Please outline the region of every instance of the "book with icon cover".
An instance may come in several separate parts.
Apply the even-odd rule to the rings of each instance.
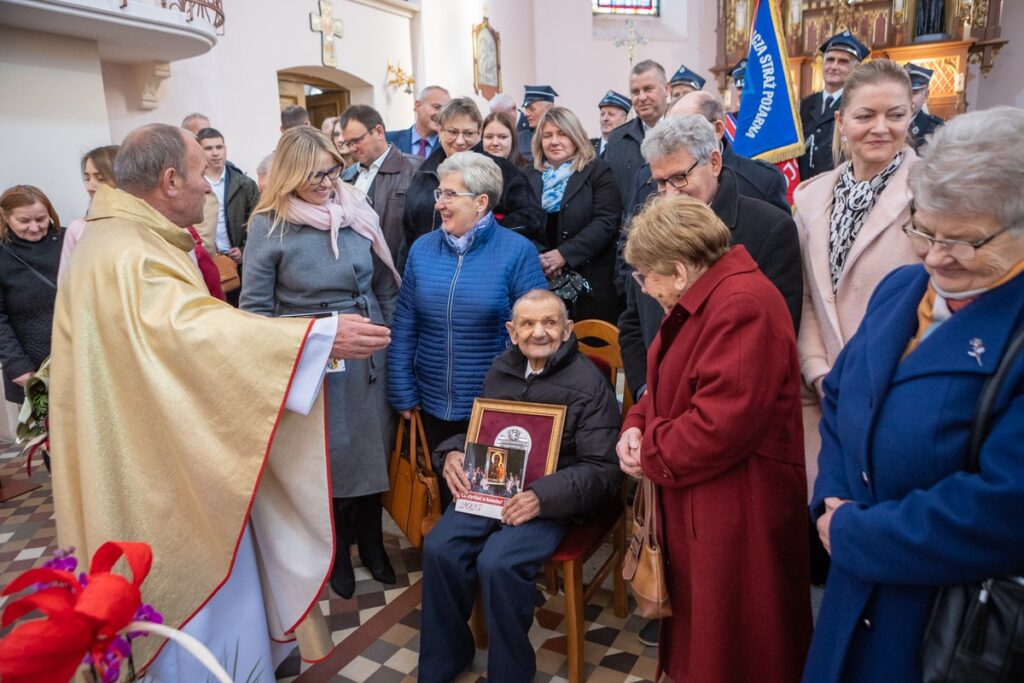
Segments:
[[[500,519],[502,510],[507,501],[523,489],[527,466],[528,455],[526,449],[470,442],[466,443],[463,470],[470,484],[470,492],[456,501],[455,506],[456,511],[493,518]]]

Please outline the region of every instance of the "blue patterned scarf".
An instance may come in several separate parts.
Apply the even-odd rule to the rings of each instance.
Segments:
[[[472,245],[476,235],[479,230],[487,226],[490,222],[492,214],[490,210],[465,233],[459,237],[454,236],[446,232],[444,234],[445,238],[450,246],[455,250],[457,254],[462,255],[466,253]]]
[[[568,160],[556,168],[548,164],[542,174],[543,189],[542,194],[542,208],[548,213],[555,213],[559,211],[568,180],[573,173],[572,162]]]

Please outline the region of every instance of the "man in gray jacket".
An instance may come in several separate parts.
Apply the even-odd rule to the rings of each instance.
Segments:
[[[496,358],[486,378],[482,394],[485,398],[563,405],[567,407],[556,471],[525,484],[502,508],[502,520],[460,512],[451,505],[425,540],[423,554],[423,588],[419,680],[427,683],[453,679],[472,662],[475,649],[467,622],[478,587],[482,590],[489,635],[488,680],[532,681],[536,668],[535,653],[527,635],[532,624],[536,573],[554,552],[571,525],[586,520],[616,500],[622,476],[615,468],[614,442],[621,422],[615,394],[606,376],[579,351],[564,303],[548,290],[529,291],[517,301],[506,326],[513,345]],[[456,498],[470,492],[470,482],[464,470],[466,435],[459,435],[441,443],[434,452],[435,468],[441,472]]]
[[[339,120],[343,137],[357,163],[347,168],[342,178],[366,193],[369,201],[378,215],[381,227],[395,264],[403,263],[405,249],[402,221],[404,211],[406,190],[422,161],[419,157],[404,154],[394,145],[387,142],[383,121],[379,113],[368,105],[354,105],[345,110]]]

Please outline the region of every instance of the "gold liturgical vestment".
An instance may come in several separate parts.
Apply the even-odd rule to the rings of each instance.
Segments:
[[[333,556],[329,476],[322,394],[307,417],[284,409],[284,403],[311,321],[273,319],[241,312],[211,297],[189,252],[194,245],[189,234],[133,195],[103,187],[98,190],[89,209],[88,223],[58,293],[53,327],[50,429],[57,528],[61,547],[74,546],[82,564],[107,540],[142,541],[153,546],[153,568],[142,588],[142,601],[154,604],[168,625],[181,628],[228,578],[245,524],[251,523],[270,636],[279,641],[298,637],[303,659],[320,659],[332,646],[317,599],[329,573]],[[164,640],[153,636],[134,641],[136,665],[148,665]]]

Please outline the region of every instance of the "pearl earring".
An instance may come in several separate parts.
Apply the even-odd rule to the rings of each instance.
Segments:
[[[842,143],[846,143],[847,141],[847,137],[845,136],[841,136],[841,141]]]

